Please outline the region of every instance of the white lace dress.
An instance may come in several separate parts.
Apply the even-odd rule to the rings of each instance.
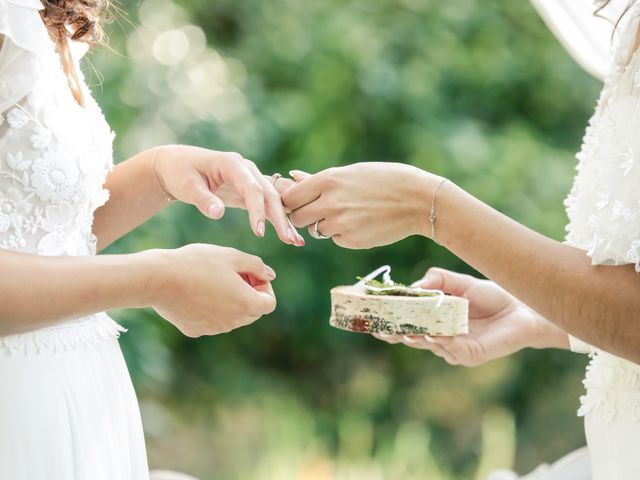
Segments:
[[[92,232],[93,211],[107,201],[108,193],[103,187],[106,175],[112,164],[112,131],[82,80],[86,107],[80,107],[73,98],[56,52],[38,12],[43,7],[38,0],[0,0],[0,33],[5,36],[0,55],[0,248],[40,255],[94,255],[96,242]],[[20,335],[0,337],[0,480],[143,480],[149,477],[142,429],[136,397],[117,340],[122,328],[102,313]],[[82,52],[75,45],[75,56]]]
[[[640,274],[640,54],[635,47],[639,23],[640,5],[635,5],[626,15],[627,23],[617,34],[614,58],[594,114],[589,123],[578,158],[577,175],[572,189],[566,200],[569,221],[566,240],[568,244],[585,250],[595,264],[614,265],[633,264]],[[592,465],[593,480],[627,480],[640,479],[640,366],[572,339],[572,349],[588,353],[592,356],[584,382],[587,392],[581,399],[579,414],[585,417],[585,427]]]
[[[625,15],[615,32],[612,50],[613,56],[595,112],[588,125],[581,150],[577,155],[578,165],[573,187],[565,202],[569,219],[566,241],[569,245],[585,250],[594,265],[635,265],[636,271],[640,273],[640,57],[636,45],[639,23],[640,5],[635,4]],[[591,359],[584,382],[586,393],[581,399],[579,415],[584,416],[593,480],[634,480],[640,477],[640,366],[589,346],[575,338],[571,338],[572,350],[591,354]],[[543,5],[547,13],[552,9],[564,9],[565,13],[582,7],[583,25],[601,2],[579,6],[569,0],[555,3],[545,0],[535,0],[537,4]],[[612,2],[613,12],[603,12],[616,21],[628,3],[626,2]],[[584,37],[596,44],[596,35],[587,35],[592,29],[586,28]],[[611,35],[607,34],[600,38],[610,44]],[[573,35],[574,42],[564,42],[578,45],[579,35]]]

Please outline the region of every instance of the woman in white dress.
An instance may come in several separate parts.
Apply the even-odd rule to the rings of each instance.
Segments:
[[[15,480],[142,480],[149,477],[142,429],[136,398],[117,340],[122,329],[102,311],[118,307],[151,307],[190,337],[222,333],[250,323],[276,308],[271,283],[276,274],[258,258],[232,249],[206,245],[192,245],[175,250],[153,250],[129,255],[95,256],[97,252],[175,200],[193,204],[210,219],[221,218],[225,205],[248,208],[252,231],[258,236],[265,236],[265,219],[270,219],[284,243],[302,245],[302,239],[289,224],[271,180],[260,175],[255,165],[236,154],[175,145],[153,148],[113,167],[110,129],[79,72],[78,59],[99,33],[99,18],[104,2],[71,1],[0,0],[0,285],[0,479]]]
[[[292,171],[298,183],[282,194],[295,226],[308,226],[316,238],[332,238],[336,244],[349,248],[366,248],[391,243],[413,234],[424,235],[443,245],[493,281],[481,280],[440,269],[431,269],[417,284],[470,298],[470,334],[459,337],[379,337],[386,341],[429,350],[454,365],[474,366],[525,348],[567,348],[592,354],[584,383],[588,391],[581,401],[594,480],[630,480],[640,478],[640,365],[640,209],[640,41],[639,30],[640,6],[634,2],[591,2],[572,0],[535,0],[536,4],[570,51],[595,75],[608,68],[603,90],[584,137],[574,185],[566,201],[569,223],[564,244],[545,237],[511,220],[458,188],[453,182],[405,164],[365,163],[330,169],[314,175]],[[592,17],[596,8],[613,22]],[[619,23],[613,36],[613,56],[608,49],[615,23]]]

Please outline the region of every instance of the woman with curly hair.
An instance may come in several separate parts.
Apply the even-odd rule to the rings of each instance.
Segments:
[[[263,177],[254,164],[238,154],[178,145],[155,147],[113,167],[111,131],[78,70],[78,61],[89,45],[101,41],[101,20],[108,2],[97,0],[0,0],[0,273],[0,478],[15,480],[57,479],[74,480],[138,480],[149,478],[142,427],[136,397],[116,338],[124,330],[103,312],[111,308],[151,308],[190,337],[219,334],[250,323],[273,310],[276,304],[271,284],[276,275],[260,258],[228,248],[199,244],[172,250],[150,250],[128,255],[94,255],[175,200],[195,205],[207,218],[220,219],[226,206],[247,208],[253,234],[264,237],[266,219],[272,222],[283,243],[301,246],[304,242],[288,222],[273,180]]]

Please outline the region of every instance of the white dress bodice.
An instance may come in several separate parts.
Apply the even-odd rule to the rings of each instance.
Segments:
[[[112,166],[112,132],[81,76],[80,81],[86,104],[83,108],[76,101],[70,89],[58,55],[38,12],[43,7],[38,0],[1,0],[0,5],[0,33],[5,34],[0,54],[0,248],[38,255],[94,255],[96,250],[96,239],[92,232],[93,213],[108,200],[108,192],[103,187],[107,173]],[[84,327],[79,331],[62,330],[58,326],[26,334],[0,338],[0,346],[11,348],[40,348],[47,345],[54,346],[62,340],[66,345],[117,334],[122,329],[103,313],[71,321]],[[77,72],[81,75],[77,62],[86,48],[79,44],[71,44]]]
[[[588,124],[581,148],[577,155],[577,172],[572,189],[565,202],[568,219],[566,244],[585,250],[594,265],[633,265],[640,274],[640,56],[636,44],[640,11],[640,5],[635,5],[625,14],[624,21],[614,34],[613,58],[594,114]],[[584,416],[594,480],[622,480],[639,478],[640,464],[636,451],[640,436],[640,366],[611,354],[592,347],[572,338],[572,348],[592,355],[584,381],[586,393],[581,399],[579,415]]]
[[[81,77],[86,107],[79,106],[72,94],[53,43],[39,14],[42,5],[39,0],[0,0],[0,34],[4,35],[0,55],[0,248],[35,255],[75,256],[95,254],[96,242],[92,229],[94,211],[108,200],[108,194],[103,186],[112,162],[112,132]],[[21,334],[0,337],[0,479],[18,480],[51,479],[86,480],[147,480],[149,476],[141,421],[135,393],[117,339],[123,329],[103,312]],[[84,49],[79,45],[72,45],[76,65]]]

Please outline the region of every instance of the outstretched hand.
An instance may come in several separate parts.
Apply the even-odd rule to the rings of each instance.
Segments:
[[[166,193],[178,200],[196,206],[203,215],[216,220],[224,216],[225,206],[247,209],[252,230],[256,236],[263,237],[265,233],[265,220],[269,220],[274,226],[279,238],[285,243],[300,246],[304,245],[304,240],[290,223],[285,212],[280,195],[269,178],[262,175],[254,163],[233,152],[220,152],[197,147],[177,145],[163,147],[158,151],[154,166],[157,177]]]
[[[484,280],[438,268],[430,268],[423,279],[414,284],[427,289],[438,289],[450,294],[469,299],[469,334],[454,337],[414,336],[392,336],[376,334],[375,337],[392,344],[402,343],[413,348],[429,350],[452,365],[477,366],[497,358],[503,357],[527,347],[542,348],[551,347],[568,348],[568,335],[493,282]]]
[[[312,176],[298,170],[291,172],[297,183],[282,194],[283,203],[291,213],[290,217],[294,227],[309,227],[312,236],[321,235],[332,238],[337,245],[347,248],[364,249],[393,243],[413,234],[428,234],[428,219],[432,193],[441,178],[409,165],[398,163],[367,162],[327,169]]]

